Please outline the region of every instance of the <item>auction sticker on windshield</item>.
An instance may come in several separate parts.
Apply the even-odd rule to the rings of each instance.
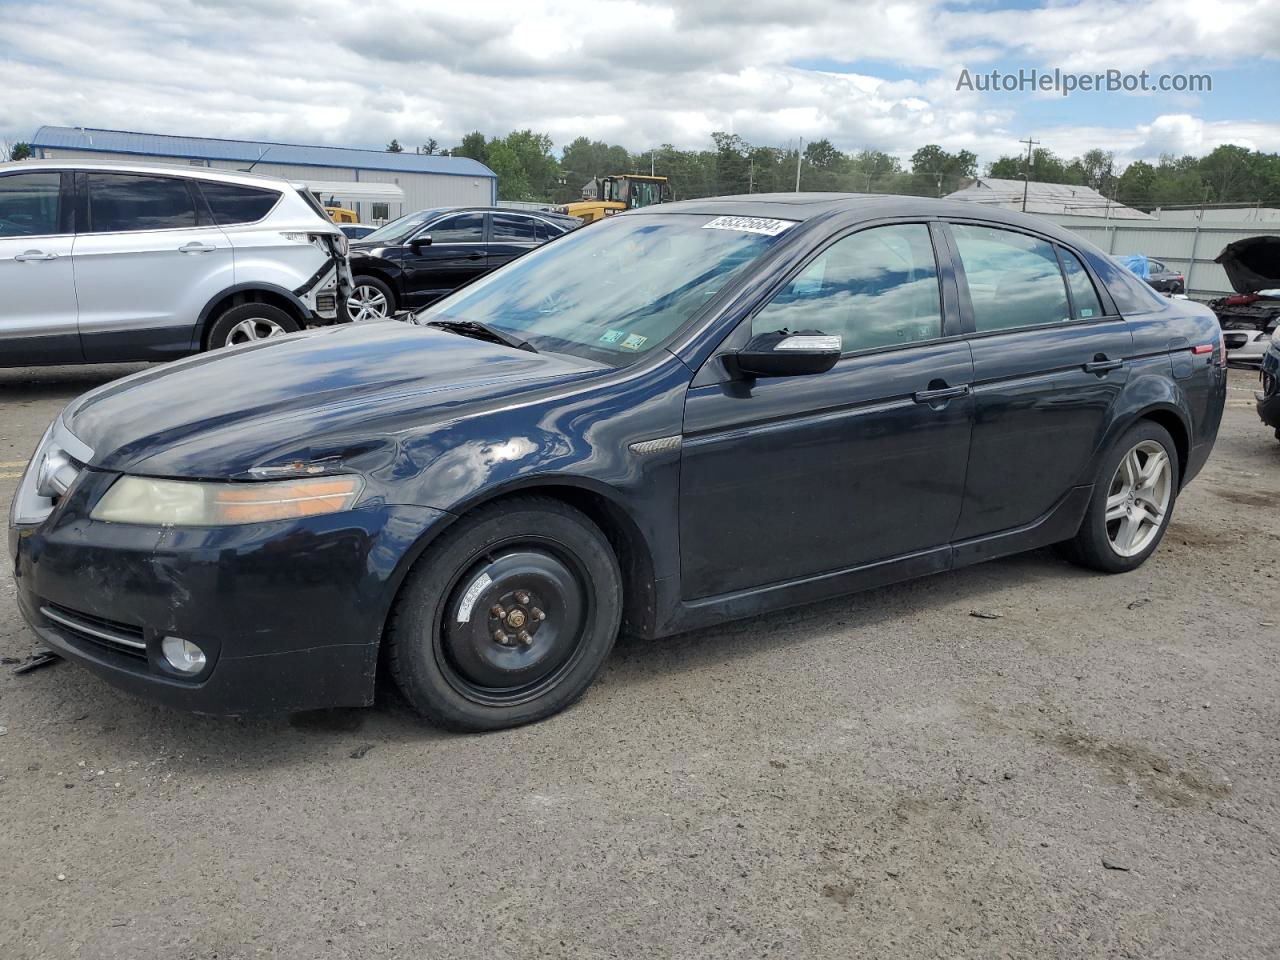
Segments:
[[[769,218],[738,216],[720,216],[703,225],[703,229],[718,229],[752,233],[770,236],[775,236],[794,225],[794,221]]]

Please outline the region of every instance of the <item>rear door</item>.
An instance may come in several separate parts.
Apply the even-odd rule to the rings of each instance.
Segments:
[[[487,269],[492,270],[512,260],[538,245],[537,228],[541,222],[529,216],[515,213],[490,213],[490,238],[487,250]]]
[[[406,301],[411,309],[429,304],[487,271],[486,239],[486,216],[484,212],[474,211],[447,215],[425,226],[415,237],[420,238],[430,237],[430,243],[420,243],[415,249],[411,240],[404,248],[403,266]]]
[[[92,171],[78,174],[85,223],[76,236],[73,257],[76,290],[80,304],[79,327],[85,359],[92,362],[158,358],[181,355],[192,350],[195,330],[201,309],[234,283],[233,253],[229,240],[208,216],[197,216],[198,201],[193,184],[185,177]]]
[[[1074,486],[1091,482],[1085,472],[1104,435],[1112,407],[1127,378],[1133,340],[1127,322],[1107,311],[1088,272],[1074,253],[1046,238],[1002,227],[956,221],[948,229],[954,253],[966,330],[973,353],[974,424],[963,507],[956,533],[957,541],[1023,526],[1044,517]]]
[[[82,358],[77,327],[77,304],[72,266],[72,174],[53,171],[0,173],[0,304],[0,366],[34,363],[79,362]]]
[[[752,334],[784,329],[842,335],[844,355],[830,372],[815,375],[731,380],[692,387],[687,395],[681,467],[680,526],[683,597],[693,599],[860,566],[947,544],[960,514],[972,416],[970,350],[961,337],[951,275],[940,275],[927,223],[901,223],[870,227],[841,237],[815,255],[749,322]]]

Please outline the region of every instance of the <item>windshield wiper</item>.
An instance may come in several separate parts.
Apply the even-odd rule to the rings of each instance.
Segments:
[[[522,339],[483,322],[471,320],[438,320],[428,322],[423,325],[441,328],[466,336],[498,343],[534,353],[539,352],[533,345]]]

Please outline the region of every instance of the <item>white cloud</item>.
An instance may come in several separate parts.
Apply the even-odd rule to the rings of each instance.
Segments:
[[[825,135],[845,150],[872,147],[903,154],[928,141],[990,157],[1014,151],[1023,132],[1013,102],[954,90],[961,65],[976,69],[1012,60],[1072,70],[1213,67],[1274,56],[1280,48],[1280,6],[1268,0],[1216,0],[1194,4],[1120,0],[1049,1],[1043,9],[1008,11],[930,0],[895,0],[894,4],[795,0],[492,0],[468,9],[400,0],[62,0],[55,3],[7,3],[0,63],[0,138],[23,139],[43,122],[190,134],[378,146],[395,137],[408,146],[433,138],[448,146],[474,128],[496,135],[525,125],[549,133],[560,145],[579,133],[640,149],[663,142],[706,147],[711,130],[731,130],[755,142],[778,144]],[[1094,96],[1085,111],[1074,107],[1051,133],[1037,126],[1039,138],[1070,156],[1095,143],[1134,156],[1207,150],[1229,136],[1272,149],[1280,142],[1280,124],[1213,124],[1189,115],[1154,117],[1157,109],[1198,109],[1195,100],[1151,102],[1152,122],[1135,130],[1069,123],[1092,110],[1105,117],[1105,98]],[[859,64],[860,73],[823,72],[795,65],[827,61]]]

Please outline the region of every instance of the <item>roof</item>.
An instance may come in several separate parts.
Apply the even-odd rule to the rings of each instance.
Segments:
[[[288,144],[268,141],[250,141],[177,136],[77,127],[41,126],[31,140],[32,147],[134,154],[145,156],[255,163],[261,162],[308,166],[356,168],[397,172],[497,178],[489,168],[474,159],[338,147]]]
[[[947,199],[1014,207],[1021,210],[1025,191],[1026,197],[1026,213],[1106,217],[1113,219],[1156,219],[1150,215],[1118,203],[1088,186],[984,177],[973,180],[959,190],[947,195]]]
[[[332,197],[336,199],[351,201],[369,201],[404,202],[404,192],[398,185],[366,181],[329,181],[312,179],[308,177],[304,181],[308,189],[326,198]]]
[[[946,217],[975,220],[1030,229],[1078,248],[1082,245],[1080,236],[1046,218],[996,205],[983,205],[979,209],[971,202],[905,195],[800,192],[796,193],[755,194],[695,199],[654,205],[620,213],[613,218],[649,214],[725,215],[781,219],[803,222],[833,215],[844,216],[843,222],[891,217]]]
[[[278,189],[288,186],[301,188],[307,185],[303,180],[255,172],[249,173],[235,170],[196,166],[181,165],[170,162],[140,159],[136,161],[76,158],[53,158],[49,159],[30,159],[0,164],[0,172],[20,165],[24,169],[64,170],[69,169],[110,170],[119,172],[150,173],[172,176],[176,175],[248,185],[257,185]]]

